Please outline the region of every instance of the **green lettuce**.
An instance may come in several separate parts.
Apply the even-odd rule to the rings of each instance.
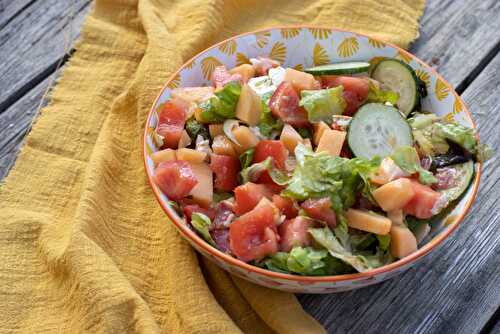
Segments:
[[[269,257],[262,262],[264,266],[273,271],[285,273],[290,273],[315,276],[320,275],[333,275],[347,273],[351,272],[350,268],[340,261],[334,258],[325,250],[319,250],[309,247],[305,247],[295,246],[289,253],[279,252]]]
[[[339,241],[332,231],[327,227],[322,228],[312,228],[308,230],[316,243],[328,250],[331,256],[342,261],[351,266],[358,272],[362,272],[388,264],[393,260],[388,252],[378,248],[375,254],[367,252],[355,254],[344,247]]]
[[[254,148],[250,148],[241,154],[239,158],[242,171],[244,169],[245,169],[251,165],[252,163],[255,149]]]
[[[205,125],[199,122],[193,117],[190,117],[186,122],[185,129],[192,141],[193,142],[195,142],[198,135],[200,135],[205,139],[209,139],[210,137],[209,132]]]
[[[245,168],[240,172],[240,176],[243,184],[247,182],[253,182],[257,181],[264,171],[267,171],[274,182],[280,185],[284,185],[288,183],[289,177],[283,172],[275,167],[273,161],[272,157],[267,157],[264,161],[250,165],[250,166]]]
[[[210,218],[205,215],[204,214],[196,212],[192,214],[191,219],[191,224],[200,235],[206,241],[211,245],[215,247],[215,242],[209,232],[209,226],[211,225],[211,221]]]
[[[388,250],[391,242],[391,236],[390,234],[382,235],[378,235],[377,233],[376,237],[379,243],[379,248],[384,251]]]
[[[459,145],[471,153],[475,154],[477,146],[477,140],[473,129],[461,125],[457,123],[434,123],[437,128],[439,135]]]
[[[288,197],[301,201],[310,198],[314,198],[329,197],[332,203],[332,207],[338,215],[345,210],[353,205],[356,199],[357,194],[367,187],[368,179],[368,175],[375,171],[380,162],[380,159],[367,160],[362,158],[349,159],[332,156],[326,153],[314,153],[303,145],[301,143],[296,147],[295,152],[297,163],[292,176],[282,194]]]
[[[380,103],[384,103],[388,102],[394,105],[396,105],[399,99],[399,95],[395,92],[391,91],[387,91],[380,89],[380,86],[374,83],[370,80],[369,83],[369,93],[367,98],[367,102]]]
[[[333,88],[317,90],[303,90],[301,93],[301,99],[299,103],[300,106],[304,107],[308,114],[308,120],[313,123],[323,121],[330,125],[333,115],[341,115],[346,107],[346,103],[342,95],[343,93],[343,86],[339,86]]]
[[[267,94],[262,97],[262,109],[258,127],[261,134],[266,137],[271,137],[273,133],[279,133],[283,127],[283,123],[281,120],[274,118],[268,105],[269,98],[273,93]]]
[[[395,149],[392,155],[391,154],[391,159],[404,171],[411,174],[419,172],[419,181],[423,184],[429,185],[437,182],[436,177],[430,172],[421,167],[420,162],[417,151],[414,147],[407,146],[403,146]]]
[[[214,96],[200,104],[199,106],[201,110],[200,117],[203,123],[210,123],[221,122],[227,119],[234,118],[236,113],[236,108],[241,91],[241,85],[237,82],[229,82],[220,90],[216,92]]]

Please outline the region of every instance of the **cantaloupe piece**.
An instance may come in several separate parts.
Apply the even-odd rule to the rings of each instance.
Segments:
[[[176,160],[176,151],[172,149],[166,149],[162,150],[152,153],[151,157],[153,161],[155,166],[156,166],[162,162],[164,162]]]
[[[240,74],[244,83],[248,82],[250,78],[254,77],[255,73],[255,70],[253,66],[249,64],[243,64],[230,69],[229,72],[231,74]]]
[[[183,160],[192,163],[202,163],[206,158],[208,153],[188,148],[181,148],[176,151],[176,156],[178,160]]]
[[[213,176],[212,171],[207,163],[190,163],[190,165],[196,178],[198,182],[195,187],[191,190],[190,194],[195,202],[201,206],[208,207],[211,203],[213,199]]]
[[[212,139],[219,135],[223,135],[224,133],[223,128],[223,124],[221,123],[217,123],[219,124],[209,124],[209,132]]]
[[[404,223],[404,214],[402,209],[399,209],[395,210],[387,212],[387,216],[391,221],[393,225],[403,225]]]
[[[212,150],[215,154],[232,156],[237,158],[240,156],[239,155],[235,149],[235,145],[224,135],[217,135],[213,140],[212,146]]]
[[[406,178],[401,178],[385,184],[373,191],[372,194],[374,198],[378,204],[385,212],[392,211],[403,208],[413,197],[415,194],[410,180]]]
[[[303,139],[299,133],[290,125],[289,124],[285,124],[282,130],[280,137],[280,139],[283,143],[286,148],[289,152],[294,152],[295,148],[299,143],[303,143]]]
[[[312,149],[312,144],[310,139],[309,138],[305,138],[303,141],[304,146],[310,149],[311,151]]]
[[[342,131],[334,130],[330,129],[326,129],[320,139],[318,144],[316,148],[316,152],[326,152],[333,156],[339,156],[343,146],[346,136],[346,132]]]
[[[316,81],[313,75],[290,68],[286,68],[284,79],[284,81],[291,83],[295,90],[300,93],[300,91],[305,90],[312,90],[316,88]]]
[[[261,114],[262,108],[262,104],[260,98],[249,85],[246,84],[242,86],[240,95],[236,109],[236,117],[240,120],[246,123],[251,126],[256,126],[259,122]]]
[[[392,255],[397,258],[403,258],[409,255],[417,250],[417,241],[415,237],[411,231],[407,227],[403,225],[396,225],[391,227],[390,231],[391,239],[390,250]]]
[[[210,86],[204,87],[192,87],[176,88],[171,91],[171,98],[179,98],[187,102],[191,102],[198,103],[212,96],[214,92],[214,88]]]
[[[347,221],[349,226],[356,229],[381,235],[385,235],[389,233],[392,225],[391,220],[384,216],[373,212],[369,211],[354,209],[348,209],[345,214]]]
[[[318,145],[319,141],[325,130],[330,130],[330,128],[326,123],[321,121],[321,122],[313,124],[313,131],[314,129],[313,136],[313,141],[314,145]]]
[[[235,138],[240,145],[233,145],[238,154],[242,154],[245,151],[256,146],[259,140],[256,136],[248,127],[244,126],[239,126],[232,131]]]
[[[191,139],[186,130],[183,130],[179,141],[178,148],[184,148],[190,145],[191,143]]]

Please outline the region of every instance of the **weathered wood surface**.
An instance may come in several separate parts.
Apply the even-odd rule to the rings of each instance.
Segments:
[[[363,289],[339,294],[322,296],[304,295],[299,298],[307,310],[322,322],[330,331],[338,333],[479,333],[500,306],[500,215],[498,209],[500,205],[500,175],[499,160],[498,156],[486,163],[477,200],[458,230],[444,244],[407,272],[387,282]],[[497,153],[500,148],[500,95],[492,92],[497,92],[500,85],[500,55],[499,53],[464,92],[463,97],[473,113],[478,124],[483,141],[494,147]]]
[[[300,299],[306,309],[323,323],[333,333],[480,333],[500,333],[499,315],[500,297],[500,239],[499,214],[494,211],[499,205],[499,168],[497,159],[489,162],[483,176],[479,198],[459,230],[440,248],[410,271],[386,283],[353,292],[323,296],[302,295]],[[66,41],[74,41],[78,35],[79,27],[89,7],[89,0],[0,0],[0,132],[0,181],[6,175],[29,128],[43,94],[58,63],[65,57]],[[426,11],[421,21],[421,36],[411,50],[432,65],[461,92],[478,122],[482,139],[498,149],[500,126],[500,100],[498,88],[500,84],[500,57],[498,53],[500,46],[500,3],[496,0],[471,1],[461,0],[428,0]]]

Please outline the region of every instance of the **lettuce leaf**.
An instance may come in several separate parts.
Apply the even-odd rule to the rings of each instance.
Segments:
[[[419,181],[423,184],[429,185],[437,182],[437,178],[430,172],[421,167],[420,162],[417,151],[414,147],[407,146],[403,146],[395,149],[391,157],[391,158],[395,163],[399,167],[404,171],[411,174],[419,172]]]
[[[399,99],[399,95],[395,92],[391,91],[385,91],[381,89],[379,85],[377,85],[370,80],[369,83],[369,93],[367,98],[367,102],[380,103],[384,103],[388,102],[394,105],[396,105]]]
[[[209,132],[205,125],[199,122],[193,117],[190,117],[186,122],[185,127],[186,131],[193,142],[195,142],[198,135],[202,136],[205,140],[210,138]]]
[[[267,171],[274,182],[280,185],[286,185],[289,181],[289,177],[283,172],[275,167],[273,161],[272,157],[267,157],[264,161],[250,165],[250,166],[245,168],[240,172],[240,176],[242,180],[242,184],[249,182],[256,182],[263,172]]]
[[[229,82],[220,90],[216,92],[214,96],[200,104],[199,106],[201,110],[200,117],[203,123],[208,123],[221,122],[226,119],[235,118],[236,108],[241,91],[241,85],[237,82]]]
[[[388,250],[391,242],[391,235],[389,234],[385,234],[387,235],[376,235],[376,237],[379,243],[379,248],[384,251]]]
[[[361,158],[347,159],[339,157],[334,157],[325,153],[314,153],[303,145],[299,144],[295,150],[297,165],[287,186],[282,193],[285,196],[301,201],[310,198],[330,197],[332,204],[332,208],[336,211],[337,215],[353,205],[356,199],[357,194],[362,191],[367,185],[369,175],[377,169],[381,159],[368,160]]]
[[[342,95],[343,93],[343,86],[339,86],[333,88],[317,90],[303,90],[301,93],[301,98],[299,105],[305,108],[308,114],[308,120],[313,123],[323,121],[330,125],[333,115],[341,115],[346,107],[346,103]]]
[[[244,169],[245,169],[251,165],[252,163],[255,149],[254,148],[250,148],[241,154],[239,158],[242,171]]]
[[[211,221],[210,218],[205,215],[204,214],[196,212],[192,214],[191,219],[191,224],[202,238],[206,241],[211,245],[215,247],[216,247],[215,241],[213,239],[209,232],[209,226],[211,225]]]
[[[269,257],[263,261],[264,266],[271,270],[284,273],[291,273],[303,275],[310,275],[314,276],[319,275],[331,275],[347,273],[351,272],[350,268],[340,261],[334,258],[325,250],[319,250],[309,247],[305,247],[295,246],[289,253],[279,252]]]
[[[283,127],[283,123],[281,120],[274,118],[268,105],[268,101],[270,97],[269,94],[263,96],[262,103],[262,109],[258,127],[262,135],[269,138],[275,133],[279,133]]]
[[[473,129],[461,125],[457,123],[435,123],[439,134],[443,137],[459,145],[471,153],[476,154],[477,140]]]

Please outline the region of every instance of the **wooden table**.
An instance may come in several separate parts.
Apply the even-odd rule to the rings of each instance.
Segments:
[[[500,182],[499,159],[496,157],[486,164],[478,198],[468,216],[451,239],[409,271],[385,283],[355,291],[329,295],[304,295],[298,296],[303,306],[332,332],[341,333],[500,333]],[[43,97],[47,88],[59,74],[59,65],[63,65],[70,56],[65,50],[65,45],[71,45],[78,35],[78,30],[90,8],[90,0],[0,0],[0,180],[4,178],[14,162],[19,149],[41,104],[46,103]],[[470,108],[479,127],[482,140],[500,151],[500,0],[429,0],[421,24],[421,35],[410,51],[433,66],[456,88]]]

